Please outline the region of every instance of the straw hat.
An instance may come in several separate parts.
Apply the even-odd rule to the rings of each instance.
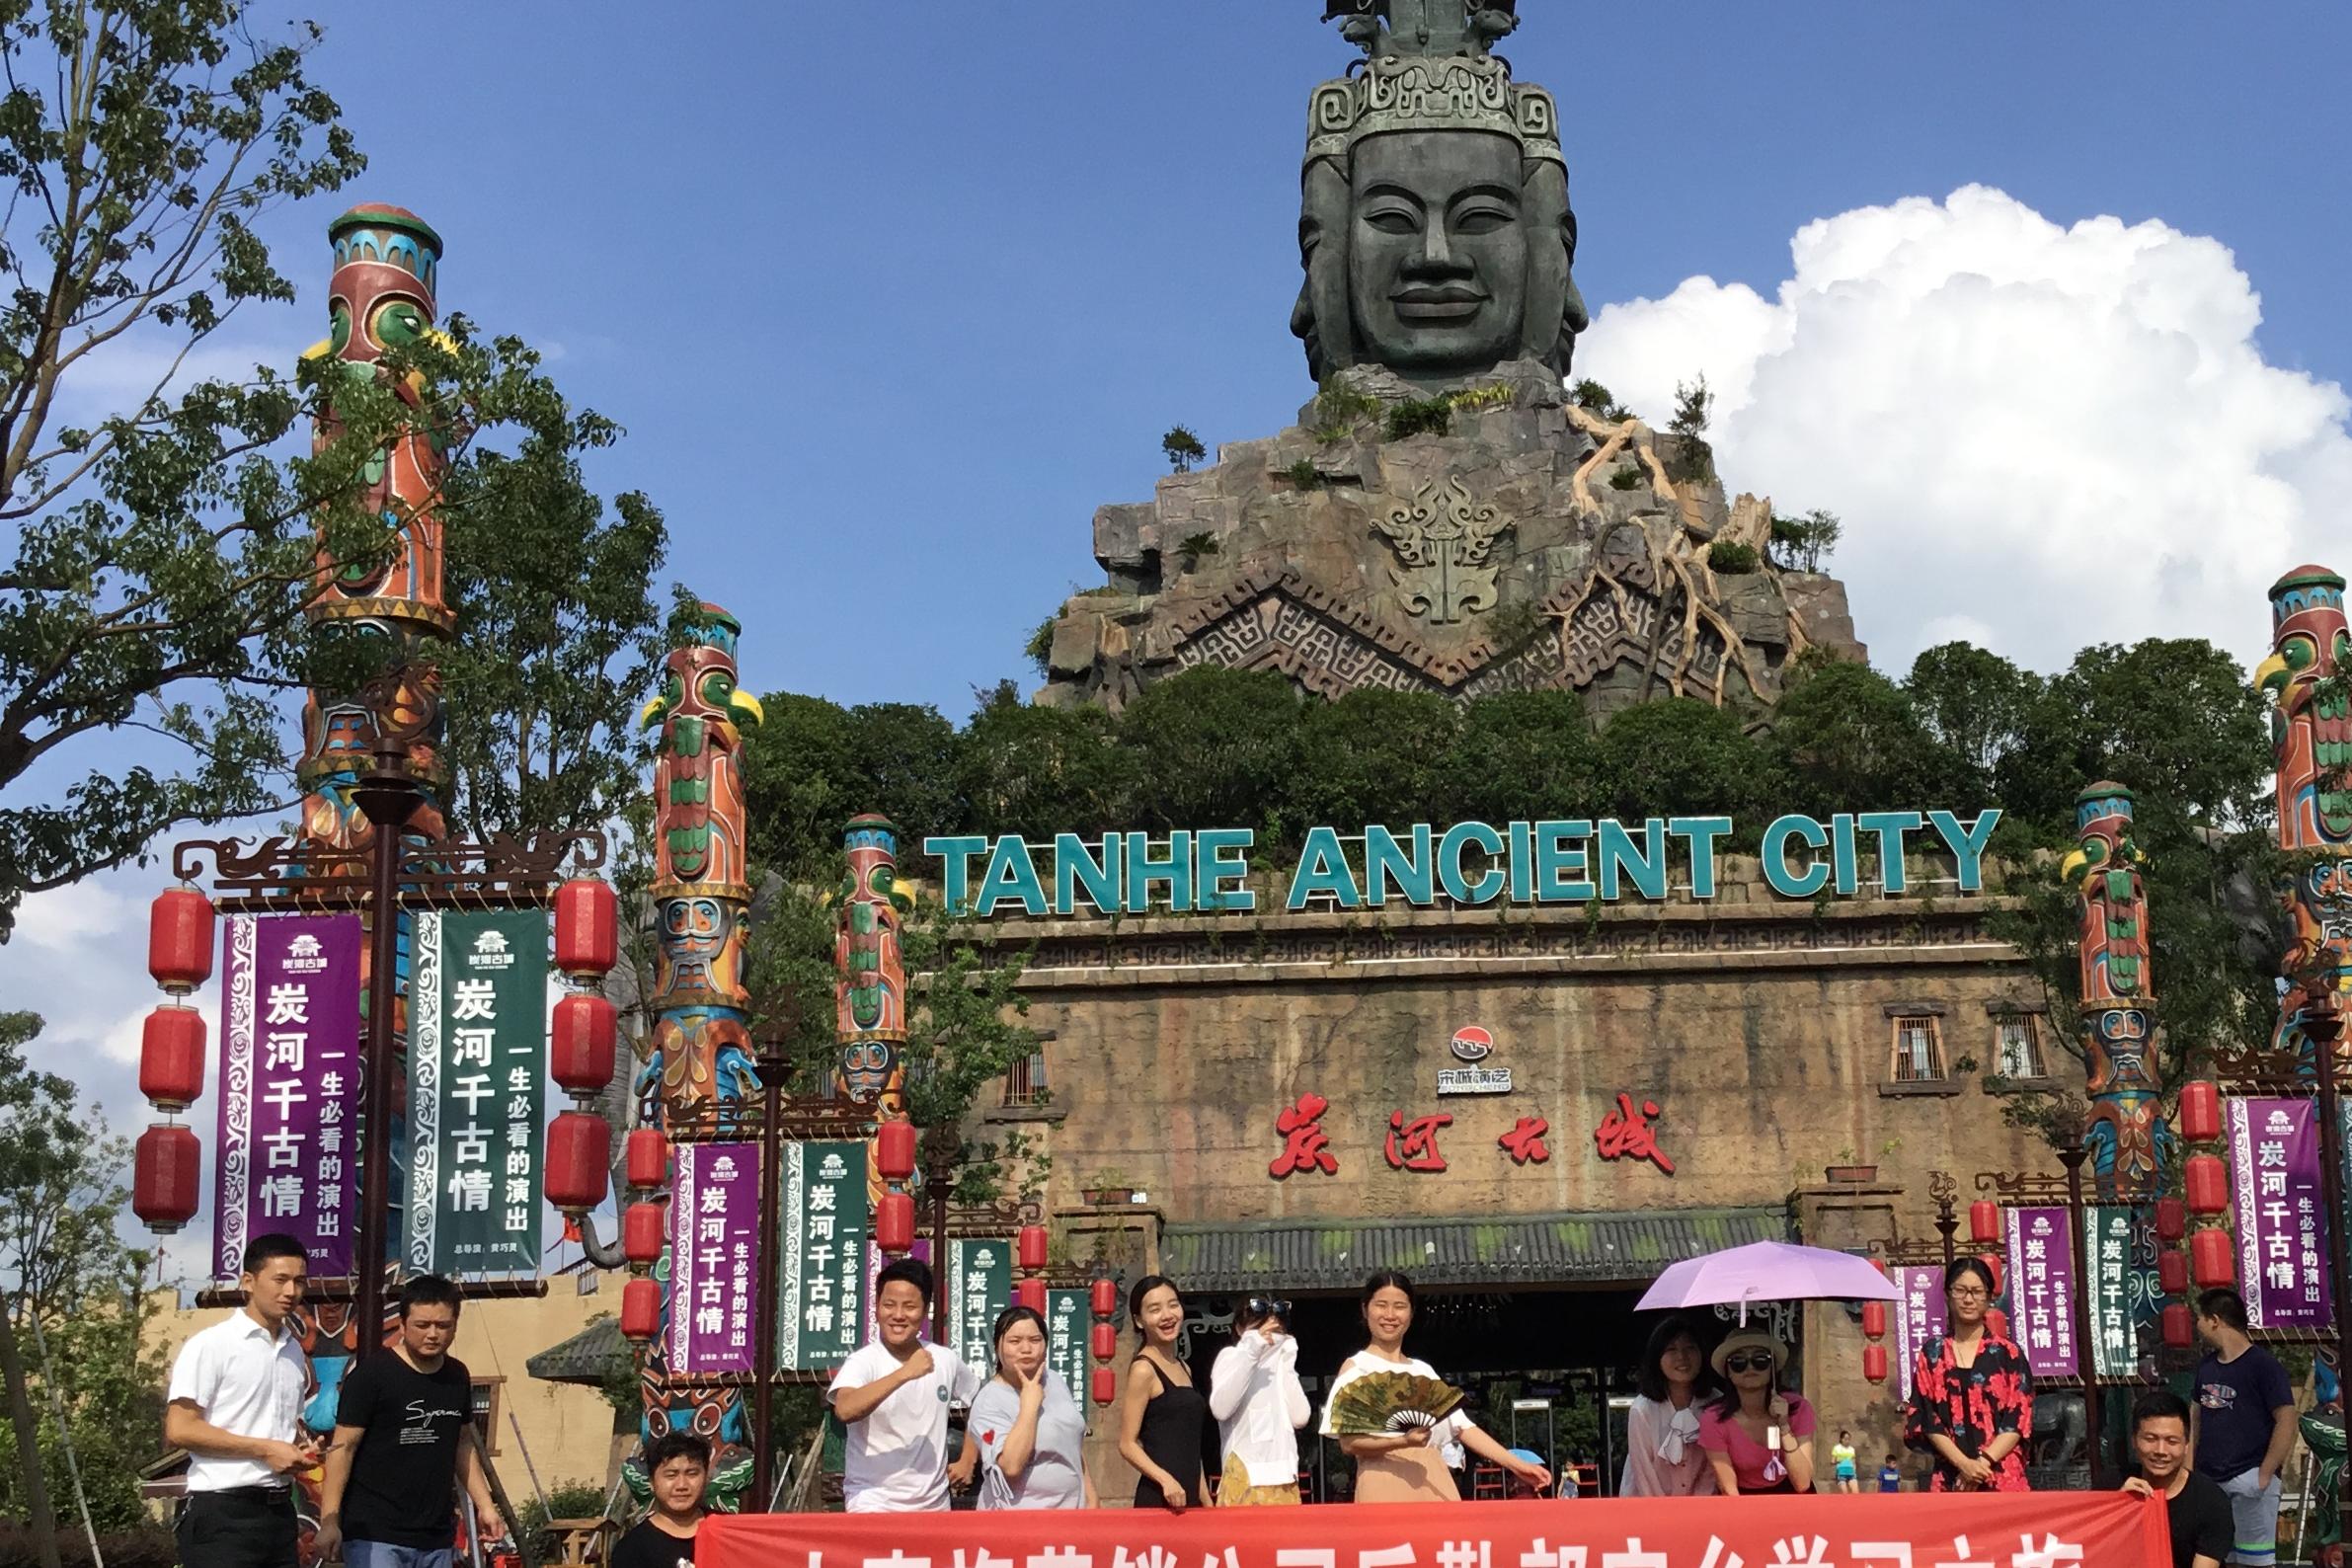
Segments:
[[[1786,1367],[1789,1358],[1787,1348],[1772,1334],[1756,1328],[1742,1328],[1731,1333],[1714,1349],[1709,1360],[1712,1368],[1720,1375],[1726,1375],[1726,1360],[1735,1352],[1763,1350],[1772,1355],[1775,1372]]]

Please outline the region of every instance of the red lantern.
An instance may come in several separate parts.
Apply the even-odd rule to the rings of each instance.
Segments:
[[[1096,1278],[1090,1285],[1090,1310],[1095,1317],[1105,1318],[1112,1316],[1118,1307],[1118,1294],[1116,1281],[1106,1276]]]
[[[585,1097],[602,1092],[611,1084],[617,1054],[617,1013],[613,1004],[603,996],[586,992],[567,993],[554,1007],[550,1028],[550,1069],[556,1082],[575,1095]]]
[[[1113,1369],[1105,1364],[1094,1368],[1090,1379],[1092,1401],[1097,1405],[1106,1407],[1114,1403],[1117,1396],[1117,1375]]]
[[[617,901],[610,885],[598,879],[584,878],[567,881],[558,889],[555,900],[555,957],[557,970],[579,980],[588,980],[608,972],[617,960]]]
[[[2183,1084],[2179,1099],[2178,1116],[2180,1137],[2191,1143],[2217,1140],[2222,1135],[2222,1120],[2219,1090],[2212,1081],[2194,1080]]]
[[[628,1185],[638,1189],[655,1189],[665,1186],[668,1179],[668,1149],[666,1137],[660,1129],[642,1127],[630,1131],[625,1141],[625,1172]]]
[[[1089,1351],[1096,1361],[1109,1361],[1117,1355],[1117,1329],[1110,1321],[1097,1321],[1091,1326]]]
[[[662,1204],[640,1201],[630,1205],[623,1213],[622,1233],[623,1253],[632,1265],[649,1268],[659,1262],[666,1240],[666,1211]]]
[[[661,1286],[650,1277],[630,1278],[622,1289],[621,1331],[626,1339],[641,1343],[653,1340],[660,1332],[661,1304]]]
[[[2157,1269],[2159,1289],[2165,1295],[2184,1295],[2188,1287],[2188,1261],[2186,1255],[2176,1248],[2167,1248],[2158,1252]]]
[[[197,1212],[201,1149],[194,1130],[182,1125],[159,1125],[148,1128],[135,1142],[132,1212],[155,1232],[169,1234],[182,1228]]]
[[[2005,1312],[1999,1308],[1988,1308],[1985,1319],[1987,1331],[1995,1337],[2005,1339],[2010,1337],[2009,1322]]]
[[[1861,1327],[1866,1337],[1873,1340],[1885,1337],[1888,1329],[1888,1315],[1887,1304],[1882,1301],[1872,1300],[1863,1302],[1861,1309]]]
[[[2180,1350],[2190,1349],[2195,1342],[2192,1310],[2185,1304],[2176,1302],[2165,1305],[2161,1312],[2161,1326],[2162,1342],[2166,1348]]]
[[[1996,1244],[2001,1239],[2001,1211],[1998,1202],[1987,1199],[1972,1203],[1969,1210],[1970,1233],[1973,1242],[1979,1244]]]
[[[2199,1290],[2234,1285],[2236,1277],[2234,1238],[2226,1228],[2214,1227],[2199,1231],[2190,1237],[2191,1272]]]
[[[2155,1208],[2156,1235],[2159,1241],[2167,1245],[2177,1244],[2185,1236],[2187,1225],[2187,1211],[2182,1199],[2164,1198],[2156,1201]]]
[[[877,1136],[877,1165],[885,1182],[902,1182],[911,1178],[915,1170],[917,1136],[911,1121],[895,1119],[881,1124]]]
[[[138,1084],[141,1094],[165,1112],[181,1112],[202,1095],[206,1050],[206,1026],[201,1012],[185,1006],[160,1006],[151,1011],[143,1023]]]
[[[184,994],[203,984],[212,971],[214,908],[209,899],[193,887],[171,887],[158,894],[151,906],[149,971],[159,984],[174,994]]]
[[[1988,1253],[1979,1255],[1978,1261],[1987,1270],[1992,1281],[1991,1298],[1997,1299],[2002,1294],[2004,1274],[2002,1258],[1998,1254]]]
[[[1020,1280],[1015,1287],[1016,1303],[1044,1315],[1047,1308],[1048,1294],[1045,1280],[1033,1277]]]
[[[1049,1242],[1047,1228],[1041,1225],[1024,1225],[1018,1230],[1017,1241],[1018,1267],[1025,1273],[1034,1273],[1046,1267]]]
[[[914,1238],[914,1202],[910,1195],[903,1193],[886,1193],[876,1213],[874,1233],[877,1246],[884,1252],[896,1256],[902,1256],[911,1251]]]
[[[2220,1156],[2204,1153],[2193,1155],[2185,1162],[2184,1175],[2188,1206],[2191,1212],[2201,1216],[2220,1215],[2230,1209],[2230,1192],[2227,1168]]]
[[[570,1110],[560,1113],[549,1126],[544,1166],[546,1199],[553,1207],[571,1215],[596,1208],[605,1199],[610,1148],[610,1129],[601,1117],[589,1111]]]
[[[1889,1360],[1887,1347],[1882,1344],[1872,1343],[1863,1347],[1862,1366],[1864,1377],[1872,1383],[1883,1383],[1888,1376]]]

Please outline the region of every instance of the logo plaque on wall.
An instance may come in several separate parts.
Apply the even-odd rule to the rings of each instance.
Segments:
[[[1467,1024],[1454,1033],[1450,1044],[1451,1055],[1465,1066],[1440,1069],[1437,1080],[1437,1091],[1441,1096],[1502,1094],[1511,1093],[1514,1086],[1511,1068],[1483,1065],[1495,1049],[1492,1034],[1483,1027]]]

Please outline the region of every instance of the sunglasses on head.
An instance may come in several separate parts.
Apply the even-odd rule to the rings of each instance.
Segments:
[[[1293,1303],[1288,1299],[1259,1296],[1252,1296],[1247,1299],[1240,1314],[1242,1322],[1253,1323],[1271,1317],[1286,1324],[1292,1313]]]
[[[1771,1371],[1774,1366],[1774,1356],[1765,1352],[1736,1353],[1725,1358],[1725,1367],[1728,1372],[1737,1372],[1752,1371]]]

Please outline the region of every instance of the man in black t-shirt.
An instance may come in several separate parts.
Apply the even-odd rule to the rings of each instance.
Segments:
[[[2124,1481],[2123,1490],[2165,1499],[2175,1568],[2217,1568],[2234,1543],[2232,1503],[2217,1483],[2194,1469],[2189,1461],[2189,1408],[2186,1401],[2167,1391],[2155,1389],[2141,1397],[2133,1411],[2133,1441],[2140,1473]]]
[[[361,1359],[343,1381],[333,1442],[326,1458],[315,1560],[342,1560],[352,1568],[451,1568],[454,1554],[456,1484],[461,1475],[477,1510],[477,1536],[487,1540],[506,1534],[495,1509],[472,1433],[471,1378],[464,1365],[445,1354],[456,1332],[460,1295],[454,1284],[437,1276],[419,1276],[402,1285],[399,1301],[400,1338],[396,1346]]]
[[[649,1517],[620,1537],[613,1549],[609,1568],[692,1568],[708,1480],[710,1451],[707,1442],[690,1433],[670,1431],[649,1444],[643,1459],[654,1499]]]

